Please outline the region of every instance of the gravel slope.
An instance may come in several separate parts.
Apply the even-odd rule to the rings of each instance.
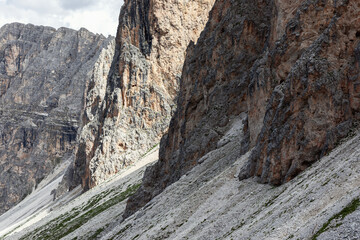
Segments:
[[[122,219],[126,198],[111,205],[109,201],[120,194],[129,193],[128,189],[140,183],[146,164],[154,162],[157,158],[157,149],[152,152],[135,166],[125,170],[112,179],[73,199],[76,194],[71,192],[63,199],[54,203],[52,211],[48,210],[47,215],[30,227],[5,238],[8,239],[18,239],[24,235],[26,240],[44,238],[44,229],[56,235],[59,230],[55,226],[60,226],[60,232],[72,226],[72,221],[64,222],[63,218],[72,216],[76,222],[84,221],[78,227],[63,235],[59,235],[61,239],[142,239],[264,239],[268,240],[283,239],[316,239],[359,239],[358,223],[360,222],[358,205],[349,212],[349,206],[360,197],[360,133],[350,138],[293,180],[279,187],[257,183],[255,178],[239,181],[236,177],[241,166],[246,163],[250,152],[237,159],[238,143],[242,135],[234,134],[243,127],[240,123],[234,123],[232,128],[219,143],[219,148],[209,153],[199,160],[200,164],[152,200],[142,209],[127,219]],[[101,210],[89,219],[85,219],[89,212],[100,208]],[[89,204],[100,195],[99,201],[94,204]],[[75,215],[71,215],[75,210],[79,210]],[[102,209],[102,206],[111,206]]]

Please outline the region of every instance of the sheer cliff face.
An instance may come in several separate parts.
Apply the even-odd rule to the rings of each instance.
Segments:
[[[250,79],[250,75],[248,71],[260,57],[267,45],[270,32],[271,16],[274,10],[274,6],[265,2],[259,3],[255,1],[239,1],[223,0],[216,2],[210,13],[209,21],[196,46],[192,44],[188,47],[187,54],[180,83],[180,90],[177,105],[177,110],[172,119],[170,125],[168,135],[163,137],[160,147],[160,158],[157,164],[146,171],[141,188],[128,202],[126,216],[143,205],[167,186],[177,180],[190,169],[197,164],[197,160],[203,155],[217,147],[218,140],[222,137],[234,120],[243,116],[247,109],[247,89]],[[247,151],[249,144],[248,124],[246,122],[244,141],[238,143],[243,145],[238,155]]]
[[[0,30],[0,182],[0,215],[23,198],[43,179],[66,154],[71,152],[75,146],[81,111],[83,107],[83,97],[86,84],[93,76],[93,67],[99,55],[99,49],[110,41],[101,36],[93,34],[84,29],[78,31],[62,28],[57,30],[49,27],[41,27],[14,23],[3,26]]]
[[[276,80],[280,83],[274,89],[268,101],[264,118],[264,126],[259,136],[249,164],[240,177],[259,176],[261,181],[265,183],[280,184],[291,179],[321,157],[333,149],[340,139],[348,135],[355,121],[359,120],[359,92],[360,30],[360,5],[355,1],[307,1],[298,7],[295,15],[286,26],[285,33],[274,48],[279,54],[272,56],[272,60],[276,65],[277,76]]]
[[[217,0],[211,12],[209,21],[197,44],[189,46],[182,74],[176,112],[171,121],[168,135],[163,138],[160,147],[160,161],[146,171],[141,188],[128,202],[125,216],[131,214],[194,166],[199,158],[218,146],[218,141],[234,120],[246,116],[245,141],[239,142],[240,146],[239,156],[254,146],[249,163],[240,173],[240,179],[253,176],[259,176],[260,182],[278,184],[288,181],[334,147],[337,141],[348,134],[353,122],[358,118],[359,104],[358,94],[360,33],[359,4],[354,1],[277,1]]]
[[[93,187],[137,159],[149,149],[159,142],[160,138],[167,130],[170,119],[175,107],[174,101],[178,90],[178,83],[183,65],[187,45],[191,41],[196,41],[208,18],[208,15],[214,0],[193,1],[127,0],[122,7],[119,19],[119,25],[116,42],[116,51],[104,94],[96,96],[97,100],[91,106],[91,114],[99,117],[91,118],[87,113],[84,119],[86,124],[82,133],[83,137],[76,155],[74,177],[80,180],[85,189]],[[72,184],[78,184],[74,180]]]

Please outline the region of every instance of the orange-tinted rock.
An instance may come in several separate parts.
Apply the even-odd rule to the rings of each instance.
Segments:
[[[255,175],[260,177],[260,181],[275,184],[280,184],[291,179],[336,146],[337,142],[348,134],[353,124],[358,118],[358,97],[355,86],[359,80],[359,60],[360,38],[355,36],[360,26],[360,8],[354,1],[340,1],[336,3],[329,1],[316,2],[306,1],[298,10],[296,16],[289,22],[282,40],[278,43],[283,47],[283,56],[274,59],[280,63],[276,70],[279,73],[284,74],[280,84],[274,89],[267,106],[264,121],[264,126],[260,134],[247,169],[241,174],[241,178]]]
[[[178,90],[178,83],[185,57],[186,47],[190,41],[196,41],[208,18],[208,14],[215,0],[194,1],[127,0],[121,10],[116,41],[116,51],[106,86],[106,92],[104,96],[99,96],[97,102],[91,101],[92,115],[96,116],[92,120],[85,114],[85,125],[81,142],[75,162],[75,176],[81,179],[82,186],[86,189],[90,188],[105,180],[138,159],[149,149],[159,142],[161,137],[167,130],[171,116],[175,109],[174,101]]]
[[[271,17],[274,10],[273,5],[251,1],[240,1],[222,0],[216,2],[210,14],[209,22],[196,45],[192,44],[188,47],[187,54],[180,83],[180,90],[177,105],[177,109],[170,124],[168,135],[163,137],[160,148],[160,158],[158,163],[147,169],[140,190],[129,200],[125,216],[129,215],[144,205],[152,198],[161,192],[164,188],[178,179],[197,164],[197,160],[205,154],[216,148],[220,139],[230,127],[232,122],[247,112],[248,86],[252,77],[248,71],[262,55],[269,37]],[[245,139],[239,143],[238,156],[246,152],[249,146],[249,123],[246,130]]]
[[[264,183],[280,184],[291,179],[333,148],[340,139],[348,134],[353,124],[359,117],[359,97],[358,93],[360,46],[359,17],[360,5],[354,1],[246,1],[218,0],[215,4],[206,27],[197,44],[189,46],[181,80],[177,111],[172,118],[168,135],[163,138],[160,149],[160,161],[146,171],[141,189],[129,200],[125,216],[131,214],[196,165],[199,158],[217,147],[217,142],[227,129],[229,122],[243,114],[247,115],[246,141],[239,142],[239,155],[254,146],[249,163],[240,173],[240,179],[256,176]]]

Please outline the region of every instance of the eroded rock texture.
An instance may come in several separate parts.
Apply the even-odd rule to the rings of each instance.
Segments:
[[[190,41],[196,41],[208,18],[208,15],[214,0],[192,1],[128,0],[123,5],[119,19],[119,24],[116,41],[116,51],[108,80],[104,86],[105,92],[94,93],[93,97],[88,100],[86,113],[84,117],[85,125],[78,151],[76,155],[73,186],[77,184],[79,178],[84,189],[88,189],[103,181],[137,159],[149,149],[159,142],[160,138],[167,130],[170,119],[175,107],[174,103],[178,89],[178,83],[185,57],[186,47]]]
[[[64,28],[56,29],[47,27],[19,24],[15,23],[3,26],[0,30],[0,215],[23,198],[59,163],[64,156],[69,156],[74,149],[81,113],[86,85],[94,75],[94,65],[98,59],[100,49],[109,44],[112,39],[106,39],[101,35],[95,35],[84,29],[77,31]]]
[[[259,136],[248,167],[239,177],[259,176],[261,181],[265,183],[280,184],[291,179],[325,154],[332,150],[340,139],[347,136],[355,121],[359,119],[359,96],[360,26],[360,3],[356,1],[306,1],[298,7],[294,16],[287,24],[284,34],[274,47],[274,51],[279,53],[271,56],[273,61],[276,65],[277,76],[270,78],[271,82],[275,80],[280,83],[274,89],[267,105],[264,120],[264,126]]]
[[[168,135],[162,139],[160,150],[160,161],[146,171],[141,188],[128,202],[125,217],[131,214],[159,193],[167,186],[178,179],[196,164],[199,158],[222,143],[218,142],[232,121],[246,114],[248,126],[244,129],[247,140],[238,143],[242,145],[239,155],[255,146],[250,161],[240,174],[240,179],[253,176],[259,176],[260,181],[265,183],[280,184],[292,178],[334,147],[337,141],[348,134],[354,122],[358,118],[359,102],[358,96],[360,32],[360,4],[356,1],[321,1],[315,0],[301,1],[263,0],[253,1],[217,0],[211,12],[209,21],[197,44],[189,46],[181,79],[177,110],[171,121]]]
[[[167,186],[177,180],[190,169],[197,164],[197,160],[208,152],[216,148],[218,141],[224,134],[234,120],[247,112],[247,89],[250,79],[249,69],[253,66],[256,60],[260,57],[267,45],[270,31],[271,15],[274,10],[274,6],[265,2],[221,0],[216,2],[210,14],[209,21],[199,39],[197,45],[191,44],[188,49],[181,79],[177,110],[172,119],[169,129],[168,135],[163,137],[160,148],[160,158],[157,164],[146,171],[141,188],[128,202],[126,215],[130,214],[158,194]],[[246,152],[249,146],[248,124],[246,123],[245,131],[247,136],[242,143],[243,147],[239,154]]]

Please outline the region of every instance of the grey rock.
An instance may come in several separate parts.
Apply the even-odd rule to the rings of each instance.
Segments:
[[[218,141],[228,129],[225,121],[237,119],[240,113],[247,114],[246,135],[250,137],[239,144],[244,146],[239,156],[254,147],[249,162],[243,166],[239,174],[240,180],[254,176],[261,182],[278,185],[289,181],[330,151],[357,126],[360,106],[359,95],[359,64],[358,57],[359,41],[358,22],[354,23],[349,19],[357,19],[360,8],[349,1],[336,2],[328,1],[249,1],[245,0],[237,1],[224,0],[216,2],[211,12],[208,23],[197,43],[189,45],[180,83],[180,90],[177,103],[177,110],[172,118],[168,133],[161,141],[159,162],[145,173],[143,185],[129,201],[125,215],[127,217],[143,206],[165,188],[176,181],[199,162],[200,158],[208,152],[226,144]]]
[[[186,60],[184,64],[177,103],[177,109],[171,120],[168,133],[162,139],[160,145],[159,161],[145,172],[142,186],[136,194],[129,199],[125,216],[126,217],[133,213],[195,166],[200,158],[210,151],[225,145],[228,140],[223,137],[233,122],[241,119],[245,126],[241,131],[245,135],[239,143],[240,148],[237,153],[239,157],[250,149],[250,141],[248,103],[243,100],[247,98],[247,87],[251,81],[248,71],[262,55],[267,44],[271,26],[270,18],[274,7],[272,0],[267,4],[262,4],[258,7],[256,2],[250,1],[227,1],[217,1],[210,13],[209,20],[196,45],[192,43],[188,46]]]
[[[120,13],[118,30],[114,55],[106,83],[101,83],[102,92],[87,92],[93,96],[87,99],[86,108],[83,121],[84,125],[75,159],[74,176],[73,186],[81,183],[84,189],[87,190],[99,184],[140,158],[150,149],[159,143],[160,139],[167,131],[171,116],[175,110],[175,102],[178,89],[179,76],[184,63],[186,47],[190,41],[196,41],[207,20],[207,14],[215,0],[195,1],[167,1],[157,0],[153,2],[146,0],[131,0],[125,2]]]
[[[98,58],[100,49],[109,44],[114,39],[107,39],[101,35],[96,35],[84,29],[77,31],[65,28],[56,29],[49,27],[37,26],[14,23],[3,26],[0,30],[0,148],[0,214],[12,207],[27,195],[58,164],[66,153],[71,153],[76,145],[77,132],[81,122],[80,118],[84,102],[84,93],[86,86],[92,77],[94,65]]]
[[[321,234],[316,238],[319,240],[325,240],[344,239],[355,240],[360,239],[360,210],[359,207],[356,211],[346,216],[342,219],[338,219],[331,221],[327,229]]]

